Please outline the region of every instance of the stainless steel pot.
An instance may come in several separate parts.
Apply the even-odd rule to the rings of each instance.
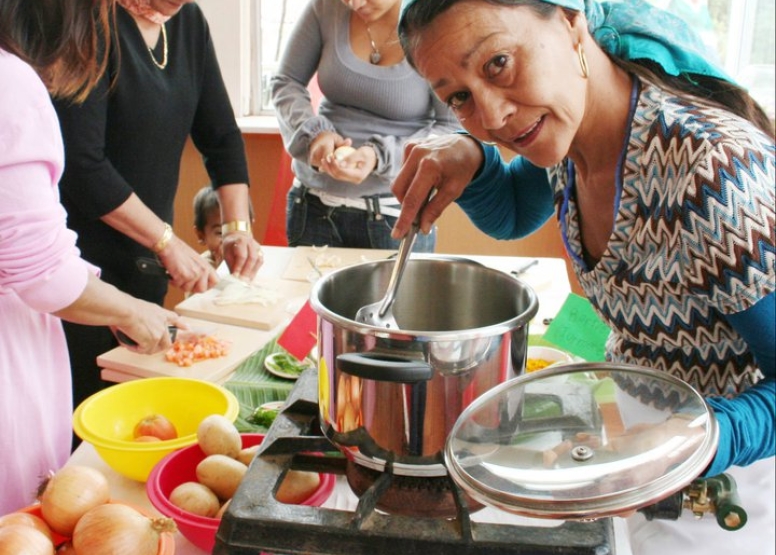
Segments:
[[[524,371],[529,322],[539,308],[533,289],[511,276],[465,259],[422,257],[409,260],[393,309],[400,329],[377,328],[354,321],[359,307],[382,298],[394,263],[390,260],[370,262],[338,270],[317,280],[311,294],[311,305],[318,315],[319,389],[321,429],[327,437],[357,463],[382,472],[389,463],[394,473],[413,476],[440,476],[446,474],[443,459],[444,442],[462,410],[483,393]]]

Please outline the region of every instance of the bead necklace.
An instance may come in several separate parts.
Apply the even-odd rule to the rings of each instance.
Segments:
[[[168,61],[168,42],[165,24],[161,24],[161,32],[163,43],[163,58],[161,62],[157,61],[154,55],[152,47],[147,47],[152,61],[156,67],[162,70],[166,68]]]

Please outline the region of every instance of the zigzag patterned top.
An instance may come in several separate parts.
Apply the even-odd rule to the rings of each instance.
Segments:
[[[774,191],[776,180],[773,140],[747,122],[724,111],[691,104],[648,83],[643,83],[635,106],[631,134],[623,153],[621,182],[617,184],[619,203],[607,250],[594,269],[584,265],[575,200],[565,164],[549,171],[560,223],[580,284],[598,313],[614,330],[606,346],[612,360],[665,370],[686,381],[704,394],[732,395],[746,389],[762,378],[745,343],[720,315],[746,310],[775,289],[776,253],[774,234]]]

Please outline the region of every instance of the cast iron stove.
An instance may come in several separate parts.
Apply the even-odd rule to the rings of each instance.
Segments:
[[[479,505],[473,503],[449,477],[427,479],[433,482],[415,481],[386,472],[378,473],[351,463],[321,434],[318,416],[318,383],[316,370],[309,370],[299,378],[285,406],[270,429],[220,525],[213,555],[256,555],[260,552],[321,555],[426,555],[439,553],[446,555],[614,555],[614,536],[611,518],[588,522],[563,522],[549,527],[477,520]],[[340,481],[346,481],[359,497],[353,508],[341,509],[283,504],[273,496],[289,469],[313,471],[337,475]]]

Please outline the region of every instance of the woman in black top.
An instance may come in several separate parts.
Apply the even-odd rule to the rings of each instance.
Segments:
[[[233,274],[251,279],[261,264],[261,250],[250,231],[248,174],[243,141],[222,80],[207,22],[198,6],[190,0],[174,2],[155,0],[119,0],[108,72],[82,105],[60,102],[57,107],[65,141],[66,163],[60,186],[63,203],[68,211],[68,226],[79,234],[78,244],[84,258],[101,268],[103,279],[140,298],[162,304],[169,284],[167,278],[139,273],[136,264],[137,257],[157,256],[168,272],[171,283],[188,292],[202,292],[218,281],[213,268],[193,249],[172,233],[173,208],[183,148],[189,135],[202,154],[209,176],[219,195],[224,225],[224,257]],[[69,324],[66,329],[74,372],[76,404],[102,387],[95,358],[116,345],[110,331]]]

